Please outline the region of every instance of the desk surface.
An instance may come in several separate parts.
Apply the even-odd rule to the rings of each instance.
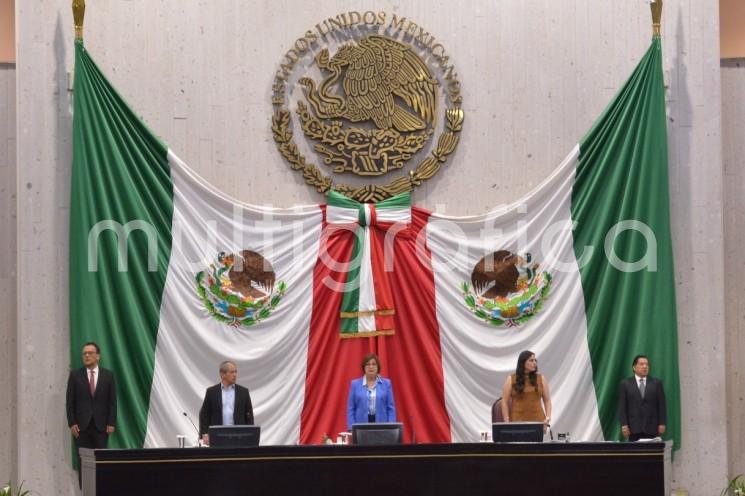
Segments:
[[[536,443],[514,444],[477,443],[473,444],[428,444],[385,446],[262,446],[255,448],[182,448],[119,450],[81,450],[85,496],[116,495],[218,494],[222,495],[269,494],[273,496],[321,493],[325,495],[378,494],[385,496],[400,494],[522,494],[539,489],[547,494],[661,495],[664,491],[664,443]]]

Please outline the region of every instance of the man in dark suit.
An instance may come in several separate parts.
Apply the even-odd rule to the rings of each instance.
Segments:
[[[225,361],[220,364],[219,370],[221,382],[211,387],[207,388],[199,416],[199,429],[204,443],[209,444],[208,430],[210,425],[253,425],[254,421],[251,399],[248,389],[236,384],[237,374],[237,365],[231,361]]]
[[[115,431],[117,413],[116,390],[113,373],[109,370],[99,367],[100,349],[95,342],[87,342],[82,349],[82,359],[84,367],[71,371],[68,380],[66,396],[66,408],[68,424],[71,432],[74,437],[77,448],[106,448],[109,435]]]
[[[620,385],[619,408],[620,420],[623,436],[632,442],[642,438],[652,438],[663,435],[666,429],[666,404],[663,386],[661,381],[649,376],[649,361],[646,355],[637,355],[634,359],[632,365],[634,376],[622,380]]]

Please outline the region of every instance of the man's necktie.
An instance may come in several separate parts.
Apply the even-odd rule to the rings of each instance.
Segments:
[[[95,390],[95,376],[94,378],[95,371],[91,370],[90,372],[89,379],[89,384],[90,392],[91,396],[94,396]]]
[[[645,380],[643,379],[641,379],[639,384],[639,388],[642,399],[644,399],[645,393]]]

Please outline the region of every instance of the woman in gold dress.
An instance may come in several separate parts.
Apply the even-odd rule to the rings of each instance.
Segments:
[[[537,373],[537,362],[536,355],[527,349],[519,354],[515,373],[508,376],[504,384],[501,407],[505,422],[526,421],[543,422],[545,431],[550,425],[552,407],[548,383],[544,375]]]

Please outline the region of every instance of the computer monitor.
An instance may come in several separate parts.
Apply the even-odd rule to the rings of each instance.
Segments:
[[[358,423],[352,425],[352,443],[356,445],[386,445],[401,444],[403,435],[403,423]]]
[[[493,441],[498,443],[515,442],[543,442],[543,422],[496,422],[492,424],[492,435]]]
[[[246,425],[235,425],[231,426],[217,425],[212,425],[208,429],[210,447],[237,447],[242,448],[259,446],[260,438],[260,426]]]

